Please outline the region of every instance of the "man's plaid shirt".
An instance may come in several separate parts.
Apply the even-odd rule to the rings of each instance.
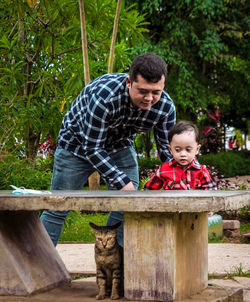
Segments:
[[[154,190],[160,190],[162,187],[165,190],[192,190],[196,189],[207,190],[216,190],[216,186],[214,182],[213,182],[205,165],[201,165],[195,158],[187,167],[184,168],[180,165],[174,159],[167,163],[163,163],[150,179],[146,183],[144,187],[145,189]]]
[[[176,116],[174,103],[164,90],[161,96],[161,99],[148,110],[142,110],[133,106],[130,100],[129,91],[126,85],[126,78],[129,74],[115,73],[111,74],[106,74],[90,82],[82,91],[72,104],[65,116],[60,130],[57,143],[59,147],[71,151],[74,155],[87,160],[96,168],[104,179],[110,184],[120,189],[131,181],[115,164],[109,156],[109,152],[116,152],[130,146],[132,146],[136,133],[143,133],[154,127],[154,134],[159,154],[162,161],[167,161],[172,158],[168,148],[168,130],[175,122]]]

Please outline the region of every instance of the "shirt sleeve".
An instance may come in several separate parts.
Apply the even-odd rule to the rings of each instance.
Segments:
[[[217,190],[217,187],[215,183],[212,179],[206,167],[207,166],[202,166],[202,170],[201,177],[200,182],[201,180],[201,189],[206,190]]]
[[[105,149],[105,143],[107,136],[109,124],[109,120],[112,114],[103,99],[99,97],[94,94],[91,98],[86,110],[85,114],[85,118],[82,122],[83,136],[84,137],[83,144],[84,155],[86,158],[100,174],[110,185],[120,189],[131,181],[129,177],[126,174],[119,170],[115,163],[110,157]]]
[[[161,177],[161,166],[160,168],[156,170],[156,171],[145,184],[144,187],[144,189],[149,190],[160,190],[163,186],[164,182],[162,178]]]
[[[172,155],[169,150],[168,132],[171,127],[175,124],[176,120],[176,111],[174,103],[173,102],[170,106],[169,112],[164,119],[163,119],[155,126],[154,131],[154,135],[157,148],[160,158],[162,162],[168,162],[173,158]]]

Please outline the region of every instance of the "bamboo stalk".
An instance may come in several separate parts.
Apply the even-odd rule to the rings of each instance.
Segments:
[[[84,2],[83,0],[79,0],[80,17],[81,29],[81,33],[82,49],[83,57],[84,77],[85,85],[87,85],[90,81],[89,65],[88,60],[87,40],[87,36],[85,19]],[[98,172],[96,170],[88,179],[89,185],[89,189],[92,190],[99,190],[100,188],[100,176]]]
[[[83,54],[83,59],[84,73],[84,77],[85,85],[87,85],[90,81],[89,65],[88,60],[87,40],[86,26],[85,19],[84,2],[83,0],[79,0],[80,15],[81,31],[82,50]]]
[[[121,4],[122,0],[118,0],[117,4],[115,17],[113,29],[111,45],[110,50],[109,61],[108,68],[108,72],[111,73],[112,73],[113,69],[114,53],[115,51],[115,45],[118,28],[119,19]]]

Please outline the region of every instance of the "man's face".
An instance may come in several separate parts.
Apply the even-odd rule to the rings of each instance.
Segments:
[[[131,85],[130,79],[128,76],[126,79],[126,84],[129,91],[130,98],[133,105],[143,110],[147,110],[151,108],[151,106],[152,106],[160,100],[161,95],[164,88],[165,78],[166,77],[162,76],[161,80],[155,83],[151,82],[149,82],[146,80],[139,74],[136,81],[134,81]]]

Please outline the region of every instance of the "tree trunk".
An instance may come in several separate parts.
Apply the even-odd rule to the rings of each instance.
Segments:
[[[26,134],[24,135],[25,145],[25,157],[34,161],[36,160],[37,151],[39,146],[40,134],[36,135],[31,128],[28,121],[24,126],[24,131]],[[26,77],[26,81],[23,88],[24,102],[25,106],[27,107],[29,102],[25,101],[29,99],[29,95],[31,92],[30,86],[31,84],[29,82],[32,71],[32,62],[28,60],[27,56],[23,53],[23,57],[26,62],[26,63],[23,68],[23,72]],[[24,13],[20,5],[18,5],[18,12],[19,16],[18,27],[18,39],[20,43],[25,43],[25,35],[24,20],[23,22],[24,17]]]
[[[149,131],[143,134],[144,148],[146,157],[148,158],[152,157],[150,155],[151,149],[152,151],[151,135],[151,131]]]
[[[31,132],[31,134],[30,132],[27,138],[26,136],[26,158],[30,159],[35,162],[37,154],[38,148],[39,148],[40,134],[38,135],[35,134]]]

